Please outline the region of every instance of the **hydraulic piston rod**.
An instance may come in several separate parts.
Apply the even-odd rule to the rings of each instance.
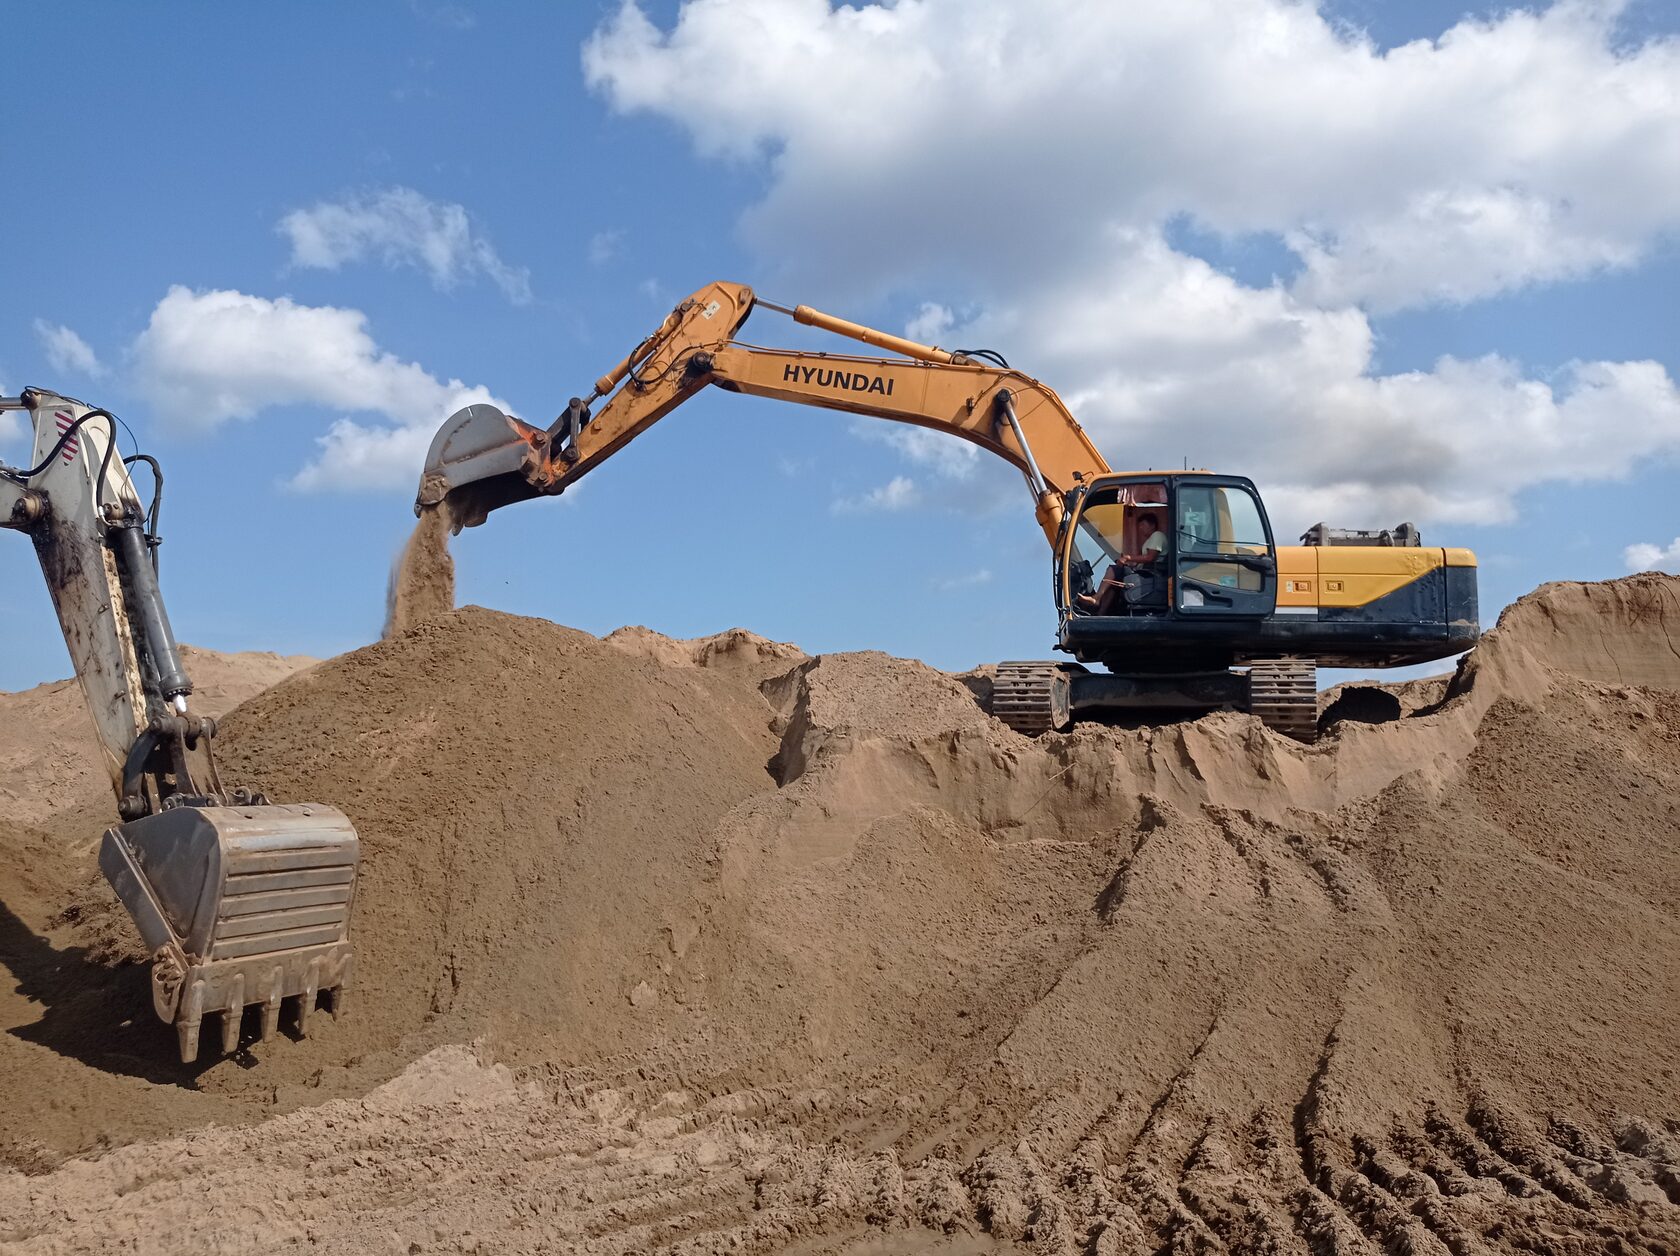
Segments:
[[[1013,435],[1026,464],[1025,476],[1035,499],[1035,518],[1052,545],[1056,545],[1065,513],[1065,508],[1059,495],[1048,486],[1029,443],[1024,434],[1015,410],[1012,392],[1008,389],[999,389],[996,398],[996,405]]]
[[[895,353],[919,360],[945,364],[955,364],[960,360],[957,355],[938,347],[925,345],[822,312],[805,305],[799,305],[790,314],[796,322],[815,327]]]
[[[147,654],[157,671],[160,692],[181,714],[186,712],[186,696],[192,692],[192,683],[185,671],[161,595],[156,573],[149,559],[145,537],[138,518],[128,518],[111,529],[111,536],[131,594],[130,613],[138,618]]]

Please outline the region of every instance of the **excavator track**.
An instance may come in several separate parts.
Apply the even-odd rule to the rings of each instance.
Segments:
[[[1249,672],[1249,708],[1268,728],[1310,745],[1317,739],[1317,696],[1316,665],[1312,660],[1293,657],[1253,659]]]
[[[1067,670],[1060,664],[1046,661],[1006,661],[999,663],[993,685],[991,713],[1017,732],[1031,737],[1066,728],[1073,723]]]

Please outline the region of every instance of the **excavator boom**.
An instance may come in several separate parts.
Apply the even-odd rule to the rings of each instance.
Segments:
[[[1101,455],[1052,389],[994,359],[953,352],[884,333],[802,306],[791,310],[758,300],[744,284],[713,283],[679,304],[656,331],[597,382],[589,399],[576,399],[554,427],[545,431],[504,415],[493,406],[475,405],[453,415],[433,441],[416,504],[417,511],[448,501],[456,528],[480,524],[492,510],[513,502],[563,491],[706,386],[900,422],[943,432],[979,445],[1023,471],[1052,545],[1061,524],[1061,498],[1083,480],[1109,471]],[[738,341],[737,334],[757,305],[789,315],[793,320],[902,355],[874,357],[763,348]]]

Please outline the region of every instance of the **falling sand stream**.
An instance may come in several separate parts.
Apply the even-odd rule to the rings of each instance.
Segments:
[[[448,549],[453,517],[446,503],[422,511],[415,528],[392,570],[387,599],[387,615],[382,635],[387,639],[402,633],[426,620],[454,609],[454,564]]]

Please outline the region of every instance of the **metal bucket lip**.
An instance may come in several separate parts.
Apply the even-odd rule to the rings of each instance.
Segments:
[[[282,1003],[290,1003],[295,1010],[297,1037],[308,1037],[317,994],[325,994],[332,1019],[341,1018],[353,974],[354,954],[347,940],[332,944],[303,947],[283,952],[200,962],[176,960],[166,980],[159,981],[161,966],[154,966],[153,994],[154,1009],[162,1020],[176,1025],[181,1061],[190,1064],[198,1058],[201,1025],[206,1014],[221,1016],[221,1047],[224,1054],[237,1048],[245,1008],[260,1006],[260,1038],[267,1042],[278,1030]]]

